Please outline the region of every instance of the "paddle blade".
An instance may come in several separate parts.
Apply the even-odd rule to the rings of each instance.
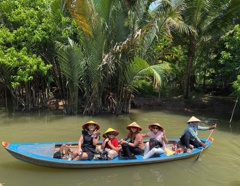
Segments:
[[[3,141],[2,143],[3,147],[7,148],[8,144],[10,143]]]

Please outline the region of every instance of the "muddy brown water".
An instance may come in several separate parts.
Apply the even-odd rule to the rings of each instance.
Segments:
[[[204,120],[203,126],[208,126],[214,123],[219,125],[212,135],[214,142],[212,146],[202,153],[198,161],[195,161],[195,157],[188,159],[170,162],[146,165],[95,169],[60,169],[37,166],[20,161],[14,158],[2,147],[0,147],[0,183],[6,186],[41,186],[45,185],[52,186],[84,186],[88,185],[105,186],[111,185],[120,186],[124,185],[129,186],[149,185],[154,186],[194,185],[195,186],[240,186],[240,122],[239,120],[233,120],[230,128],[229,123],[230,116],[202,114],[200,113],[174,112],[154,110],[131,110],[131,114],[116,117],[114,116],[98,116],[94,117],[88,116],[66,116],[59,112],[57,113],[51,111],[25,114],[21,113],[11,113],[0,108],[0,141],[20,142],[59,141],[77,141],[81,132],[81,127],[84,122],[91,120],[97,121],[101,125],[100,132],[103,133],[109,126],[120,131],[118,138],[121,139],[127,134],[126,126],[135,120],[143,129],[143,132],[148,132],[147,126],[152,122],[159,122],[165,129],[168,137],[179,137],[186,125],[186,121],[193,115]],[[208,137],[210,131],[199,132],[199,137]]]

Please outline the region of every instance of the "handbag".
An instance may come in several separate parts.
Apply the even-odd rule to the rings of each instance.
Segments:
[[[163,147],[163,144],[155,138],[151,138],[149,141],[150,150],[154,148],[159,148]]]
[[[61,159],[62,157],[62,155],[60,151],[58,151],[54,153],[53,158]]]
[[[108,152],[104,149],[100,154],[100,155],[99,159],[102,160],[108,160]]]

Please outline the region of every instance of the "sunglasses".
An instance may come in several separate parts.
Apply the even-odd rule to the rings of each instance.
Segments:
[[[158,129],[159,131],[159,127],[152,127],[152,129]]]
[[[115,133],[113,132],[109,132],[111,133],[107,133],[107,135],[115,135]]]
[[[90,124],[87,126],[97,126],[94,124]]]

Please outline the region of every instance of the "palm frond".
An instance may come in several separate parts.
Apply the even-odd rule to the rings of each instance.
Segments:
[[[169,72],[171,69],[170,65],[167,63],[156,65],[149,66],[149,64],[144,60],[140,58],[136,57],[134,59],[128,67],[124,74],[124,76],[126,79],[125,86],[130,87],[134,87],[134,86],[138,80],[142,78],[153,77],[153,83],[155,87],[160,87],[162,84],[162,82],[167,72]]]
[[[91,7],[89,4],[88,0],[76,0],[73,2],[70,0],[65,0],[66,5],[68,9],[69,10],[72,17],[73,17],[79,28],[83,30],[83,32],[90,36],[92,36],[91,19],[93,17]]]
[[[94,10],[98,15],[103,20],[107,22],[108,22],[111,16],[111,11],[112,11],[111,9],[114,3],[114,0],[94,0],[92,1],[94,5],[92,6],[95,7]]]
[[[152,65],[142,70],[137,74],[140,75],[144,75],[153,76],[153,85],[157,88],[161,87],[162,83],[162,81],[166,78],[164,77],[168,74],[167,73],[171,71],[171,67],[170,66],[168,63],[162,63],[164,64]]]
[[[83,60],[83,56],[81,51],[77,44],[73,42],[73,41],[69,39],[69,41],[70,45],[66,46],[61,46],[58,51],[58,55],[61,69],[64,76],[72,82],[73,84],[78,86],[80,77],[81,77],[82,73],[82,69],[81,60]]]

